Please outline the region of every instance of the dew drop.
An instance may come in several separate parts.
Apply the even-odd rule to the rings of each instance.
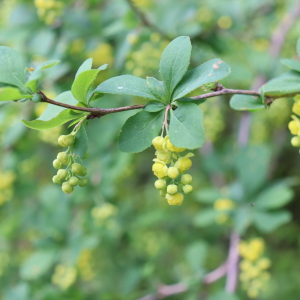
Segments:
[[[123,87],[118,87],[118,89],[123,89]]]

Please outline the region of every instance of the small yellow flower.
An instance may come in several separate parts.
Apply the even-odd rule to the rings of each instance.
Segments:
[[[177,206],[181,205],[184,199],[184,195],[180,193],[176,193],[178,194],[172,195],[166,194],[166,198],[170,206],[171,205],[179,205]]]
[[[173,152],[182,152],[186,150],[187,149],[183,148],[176,147],[171,143],[169,139],[167,139],[166,145],[169,150]]]
[[[54,273],[52,276],[52,283],[57,286],[63,290],[65,290],[69,288],[75,281],[77,276],[77,272],[75,268],[74,267],[61,264],[60,264],[56,266]]]
[[[168,171],[168,167],[162,162],[157,161],[153,164],[152,169],[152,170],[155,176],[159,177],[157,178],[162,178],[166,176],[167,176]]]
[[[296,115],[300,115],[300,101],[296,101],[293,106],[292,109],[293,113],[298,114]]]
[[[228,199],[226,199],[220,198],[219,200],[218,198],[214,204],[214,209],[219,211],[228,210],[233,210],[231,209],[235,208],[235,204],[232,200]]]
[[[156,137],[152,140],[152,144],[156,150],[163,150],[163,145],[165,141],[165,140],[162,136],[158,136]]]
[[[297,135],[299,131],[299,127],[297,121],[295,120],[293,120],[289,122],[288,127],[291,133],[291,134],[296,135]]]

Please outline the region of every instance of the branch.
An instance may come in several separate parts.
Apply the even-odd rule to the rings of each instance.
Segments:
[[[283,45],[287,34],[296,20],[297,20],[300,15],[300,1],[298,1],[296,5],[292,7],[292,10],[288,13],[285,16],[274,32],[273,36],[272,37],[269,52],[274,58],[278,57],[281,51],[281,49]]]
[[[42,96],[41,101],[58,106],[63,107],[74,110],[86,112],[89,112],[90,114],[88,118],[89,119],[99,118],[105,115],[125,111],[139,109],[143,108],[146,105],[135,105],[113,108],[106,109],[94,107],[83,107],[71,105],[55,101],[47,97],[42,91],[37,92]],[[260,96],[260,92],[251,90],[246,90],[228,89],[219,84],[219,90],[213,92],[191,97],[191,99],[204,99],[218,96],[222,95],[233,94],[239,94],[256,96]],[[266,96],[266,104],[272,103],[273,100],[279,98],[288,97],[296,95],[300,93],[300,91],[295,93],[287,94],[270,98]]]
[[[105,115],[119,112],[137,109],[143,108],[145,106],[143,105],[135,105],[122,107],[105,109],[100,108],[88,107],[81,107],[67,104],[59,102],[56,101],[48,98],[42,91],[37,92],[41,95],[41,102],[44,102],[58,106],[63,107],[74,110],[80,111],[87,112],[91,113],[89,119],[98,118]]]
[[[158,287],[157,292],[154,296],[150,294],[138,299],[139,300],[153,300],[162,299],[172,295],[179,294],[186,292],[188,288],[187,284],[183,283],[175,283],[177,284],[169,285],[162,285]],[[203,283],[206,284],[210,284],[216,281],[226,275],[227,269],[227,262],[223,263],[223,264],[213,271],[207,274],[203,279]]]
[[[227,271],[226,291],[231,294],[235,292],[237,286],[239,269],[238,268],[239,256],[238,249],[239,241],[240,239],[238,234],[234,232],[231,233],[230,241],[230,245],[228,258]]]

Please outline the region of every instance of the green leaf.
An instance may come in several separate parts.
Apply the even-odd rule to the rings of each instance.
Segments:
[[[114,77],[107,80],[100,84],[95,90],[95,92],[102,93],[114,94],[129,95],[137,96],[151,99],[156,100],[160,100],[153,95],[147,85],[146,80],[141,78],[130,75],[122,75],[120,76]]]
[[[75,156],[77,156],[81,158],[83,158],[88,150],[88,140],[84,124],[82,124],[80,129],[76,135],[74,147],[73,149]]]
[[[197,241],[187,247],[185,255],[187,260],[188,261],[191,268],[196,272],[202,269],[206,261],[206,258],[208,250],[208,246],[206,242],[202,241]]]
[[[178,99],[174,102],[185,102],[194,103],[198,105],[203,103],[208,99],[195,99],[184,97],[179,99]]]
[[[300,37],[297,42],[296,49],[298,56],[300,56]]]
[[[230,107],[235,110],[244,111],[255,111],[260,110],[265,108],[265,106],[262,102],[261,98],[248,95],[241,95],[235,94],[237,95],[232,96],[230,100]]]
[[[195,149],[200,147],[204,144],[205,140],[205,135],[203,123],[203,118],[201,109],[195,104],[186,102],[178,103],[178,108],[175,110],[171,110],[171,116],[170,121],[169,132],[170,140],[173,145],[177,147],[181,147],[189,149]]]
[[[254,214],[253,222],[257,229],[263,232],[268,233],[269,233],[275,230],[279,227],[285,224],[290,222],[292,218],[290,212],[286,211],[274,212],[271,213],[267,212],[262,212],[256,211]]]
[[[293,198],[294,193],[293,192],[290,188],[286,186],[281,184],[277,184],[270,187],[264,190],[259,194],[254,202],[256,208],[265,209],[274,209],[279,208],[285,205],[290,202]]]
[[[79,74],[80,74],[85,71],[91,70],[93,61],[93,58],[88,58],[90,59],[85,60],[79,68],[75,76],[75,80],[76,78]]]
[[[153,77],[147,77],[146,80],[147,85],[153,95],[164,102],[167,102],[167,96],[164,82],[160,81],[159,81]]]
[[[50,104],[49,103],[47,107],[45,110],[42,114],[38,119],[38,120],[47,121],[57,116],[58,114],[67,109],[67,108],[62,107]],[[70,92],[72,91],[67,91],[58,95],[54,100],[62,103],[71,105],[75,105],[79,102],[72,96],[74,95]]]
[[[250,226],[251,222],[251,209],[254,208],[248,205],[246,206],[241,206],[234,210],[234,217],[233,215],[234,225],[235,231],[241,235],[243,235],[248,227]]]
[[[37,86],[38,82],[41,77],[43,73],[42,71],[46,69],[54,66],[60,62],[59,60],[50,60],[52,61],[47,61],[39,65],[31,72],[29,77],[26,83],[26,87],[29,87],[33,93],[37,91]]]
[[[157,112],[162,110],[166,108],[166,105],[162,103],[154,101],[149,101],[144,108],[144,110],[148,111],[149,112]]]
[[[176,86],[180,82],[187,70],[190,62],[191,51],[192,47],[191,45],[190,38],[186,36],[180,36],[169,43],[162,54],[159,67],[160,73],[165,83],[165,85],[169,95],[171,95]]]
[[[16,88],[10,87],[6,87],[4,88],[0,88],[0,101],[18,100],[24,98],[24,95],[20,93],[20,90]]]
[[[202,209],[201,212],[196,215],[193,221],[194,225],[200,227],[206,227],[212,225],[216,223],[216,218],[218,214],[218,212],[213,209],[209,208],[210,209]]]
[[[57,116],[47,121],[37,120],[30,121],[22,120],[22,121],[27,127],[38,130],[44,130],[54,128],[66,123],[67,122],[80,117],[84,115],[88,115],[88,113],[83,112],[79,112],[72,110],[67,109],[58,114]]]
[[[18,87],[19,88],[24,91],[28,91],[24,85],[26,81],[24,73],[26,66],[21,56],[13,49],[4,46],[0,46],[0,82]]]
[[[54,262],[55,256],[55,252],[53,251],[45,250],[43,251],[39,251],[34,253],[28,257],[22,265],[20,269],[20,275],[22,279],[27,280],[32,280],[40,278],[43,275],[51,268]]]
[[[281,59],[280,62],[287,67],[293,70],[300,72],[300,62],[293,59]]]
[[[120,150],[124,152],[128,152],[135,153],[140,152],[151,146],[152,139],[158,135],[161,130],[164,116],[164,111],[154,112],[149,112],[144,110],[132,116],[126,121],[123,127],[119,136],[118,145]]]
[[[270,97],[275,96],[275,97],[282,96],[299,92],[300,94],[300,73],[291,71],[269,81],[263,86],[263,88],[265,95]]]
[[[231,71],[230,67],[224,62],[218,58],[211,60],[206,62],[194,69],[190,71],[183,77],[181,81],[176,88],[173,95],[173,99],[175,100],[183,97],[187,94],[200,87],[208,83],[217,81],[229,75]]]
[[[108,65],[109,64],[105,64],[101,65],[98,69],[99,70],[106,70]]]
[[[235,165],[238,175],[238,177],[242,184],[247,194],[253,194],[262,186],[263,186],[266,180],[270,161],[271,157],[271,151],[270,147],[264,146],[250,146],[239,149],[234,155],[235,159]]]
[[[76,77],[74,81],[71,89],[72,93],[76,99],[80,102],[87,104],[88,103],[88,99],[87,98],[88,92],[91,86],[98,74],[100,70],[89,70],[81,73]]]

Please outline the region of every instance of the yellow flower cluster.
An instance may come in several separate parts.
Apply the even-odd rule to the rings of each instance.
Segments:
[[[97,206],[92,209],[91,214],[94,219],[96,224],[100,226],[109,218],[117,214],[118,210],[117,207],[109,203],[105,203],[105,204],[101,206]]]
[[[82,250],[78,258],[77,262],[78,270],[79,268],[81,278],[85,281],[90,281],[95,278],[96,274],[93,267],[93,255],[92,250],[88,249],[83,249],[85,250]]]
[[[63,1],[51,0],[35,0],[35,5],[37,9],[37,13],[40,19],[44,21],[45,21],[46,24],[50,25],[54,23],[57,18],[58,17],[62,15],[63,8],[64,4]]]
[[[296,147],[300,147],[300,121],[298,117],[294,115],[292,115],[292,118],[293,120],[289,122],[288,127],[291,133],[291,134],[295,135],[291,140],[291,142],[292,146]],[[292,108],[292,112],[297,115],[300,116],[300,100],[297,96],[293,99],[295,99],[295,102]]]
[[[6,202],[12,199],[13,191],[12,186],[15,180],[15,174],[11,171],[0,171],[0,206],[4,204]]]
[[[257,298],[259,294],[267,288],[267,284],[270,278],[270,273],[267,271],[271,265],[270,259],[263,257],[263,253],[265,248],[265,244],[263,239],[259,238],[254,238],[248,242],[242,241],[239,246],[239,252],[242,258],[243,258],[240,263],[240,271],[241,269],[240,278],[242,285],[243,289],[246,290],[249,298]]]
[[[65,290],[69,288],[75,281],[77,276],[77,271],[74,267],[61,264],[57,265],[51,279],[52,279],[52,283],[60,288],[60,289]]]
[[[132,52],[128,60],[125,65],[125,67],[128,71],[132,71],[133,75],[141,77],[148,75],[152,72],[156,71],[156,67],[159,63],[160,58],[161,54],[168,43],[165,41],[161,41],[161,36],[157,33],[153,33],[150,37],[150,41],[142,44],[141,48],[136,51]]]
[[[214,209],[219,212],[216,218],[216,221],[218,224],[222,224],[226,222],[229,218],[229,211],[234,209],[235,208],[235,204],[232,200],[223,198],[219,198],[221,199],[217,199],[214,204]]]
[[[192,176],[189,174],[183,174],[192,166],[192,162],[189,158],[195,155],[190,152],[183,156],[179,154],[187,149],[183,148],[179,148],[174,146],[170,141],[168,136],[163,137],[159,136],[152,140],[152,144],[157,151],[155,153],[157,158],[153,159],[154,163],[152,167],[153,174],[159,178],[159,179],[155,181],[155,186],[160,192],[161,196],[165,197],[170,205],[181,205],[184,199],[184,195],[179,192],[183,192],[186,194],[190,194],[194,188],[190,184],[192,181]]]

